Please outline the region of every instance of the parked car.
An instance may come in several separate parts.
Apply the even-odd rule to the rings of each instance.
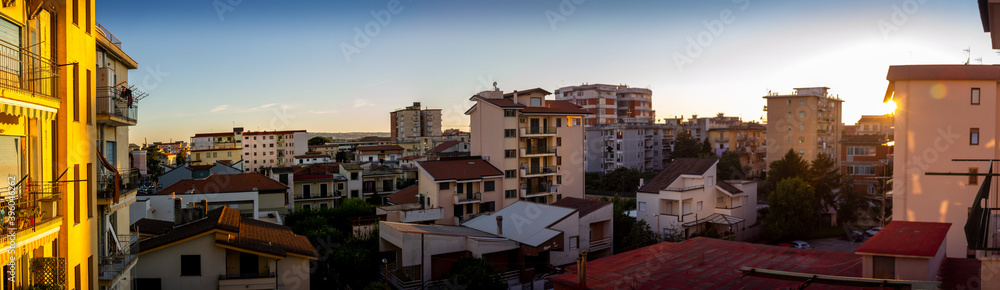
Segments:
[[[794,241],[790,242],[793,246],[793,247],[801,249],[811,249],[811,247],[807,242],[799,240]]]
[[[882,229],[882,227],[874,227],[874,228],[867,230],[866,233],[867,234],[871,236],[873,236],[879,233]]]

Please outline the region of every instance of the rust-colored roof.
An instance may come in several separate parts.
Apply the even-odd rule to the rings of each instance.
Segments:
[[[402,204],[411,204],[418,203],[420,199],[416,196],[419,191],[419,187],[416,183],[405,188],[401,189],[394,193],[388,196],[388,201],[393,204],[397,205]]]
[[[739,267],[753,267],[774,270],[838,276],[861,277],[863,268],[860,256],[849,253],[818,250],[809,250],[697,237],[677,243],[665,242],[619,254],[594,260],[587,263],[587,287],[591,289],[734,289],[796,289],[802,282],[772,279],[750,276],[742,277]],[[559,288],[574,289],[578,286],[576,266],[569,266],[568,273],[548,278]],[[811,284],[808,289],[842,289],[834,286]]]
[[[450,180],[468,180],[494,176],[503,176],[503,172],[498,169],[485,160],[477,156],[472,158],[468,158],[448,160],[426,161],[418,162],[418,166],[428,173],[435,181]]]
[[[232,132],[227,132],[223,133],[198,133],[193,137],[208,137],[227,136],[232,136],[235,134]]]
[[[173,222],[146,218],[142,218],[130,226],[130,231],[141,234],[159,235],[167,232],[172,229],[174,224]]]
[[[407,156],[398,158],[398,160],[402,160],[404,161],[420,159],[426,157],[422,155],[413,155],[411,156]]]
[[[716,186],[722,189],[731,194],[739,194],[744,192],[731,184],[727,182],[722,180],[718,180],[717,182],[716,180]]]
[[[521,109],[521,113],[532,114],[561,114],[584,115],[588,115],[592,113],[575,104],[568,101],[546,100],[544,107],[534,106],[525,107]]]
[[[509,97],[513,97],[515,93],[519,96],[528,95],[534,93],[541,93],[545,95],[549,95],[552,93],[548,91],[540,88],[533,88],[531,89],[520,91],[515,91],[507,93],[506,93],[502,96],[506,98]]]
[[[459,141],[448,141],[438,145],[427,151],[429,153],[440,153],[445,150],[457,144],[462,143]]]
[[[355,149],[362,152],[371,151],[400,151],[404,150],[404,148],[397,145],[375,145],[373,146],[359,146]]]
[[[566,197],[559,200],[551,205],[575,209],[580,213],[581,217],[593,212],[605,206],[610,206],[613,204],[609,202],[604,202],[584,199],[572,197]]]
[[[692,158],[678,158],[672,162],[658,174],[639,189],[638,192],[651,193],[659,193],[659,191],[665,189],[679,177],[684,174],[697,175],[703,174],[715,164],[718,159]]]
[[[242,192],[257,191],[271,191],[286,190],[288,186],[257,173],[245,173],[243,174],[211,175],[203,179],[182,180],[156,193],[155,195],[197,193],[199,194],[208,193]]]
[[[892,221],[877,234],[856,249],[855,253],[860,254],[894,256],[925,257],[929,258],[934,257],[944,240],[952,223],[896,221]]]
[[[288,253],[292,253],[308,257],[317,258],[318,254],[306,237],[293,233],[289,227],[256,220],[241,216],[239,211],[225,206],[209,211],[207,217],[196,221],[175,227],[160,235],[140,241],[139,247],[144,252],[153,250],[211,231],[217,230],[232,234],[232,238],[228,240],[216,240],[216,243],[250,251],[286,257]]]
[[[1000,80],[1000,65],[968,65],[956,64],[954,65],[894,65],[889,67],[886,79],[890,81],[907,80],[993,80],[995,81]]]

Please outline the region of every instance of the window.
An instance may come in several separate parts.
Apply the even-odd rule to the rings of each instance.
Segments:
[[[979,128],[971,128],[970,131],[970,145],[978,145],[979,143]]]
[[[571,236],[573,237],[569,237],[569,249],[572,250],[579,248],[579,236]]]
[[[93,26],[91,20],[92,15],[91,10],[91,0],[86,0],[85,3],[85,26],[85,30],[87,34],[91,34],[92,26]]]
[[[73,69],[73,73],[71,81],[73,85],[73,93],[74,117],[73,116],[74,121],[79,122],[80,120],[80,108],[81,110],[79,99],[80,99],[79,90],[79,68]]]
[[[504,116],[507,117],[516,117],[516,109],[504,109]]]
[[[517,137],[517,134],[515,129],[505,129],[504,132],[505,138],[513,138]]]
[[[81,198],[80,173],[80,168],[79,164],[74,164],[74,184],[75,188],[74,199],[74,210],[73,214],[75,223],[78,224],[80,223]]]
[[[805,105],[805,99],[800,99],[799,102],[800,105]]]
[[[357,180],[358,178],[358,173],[356,172],[352,172],[351,175],[351,179],[353,180]]]
[[[92,106],[93,108],[92,102],[91,83],[92,79],[91,70],[87,69],[86,72],[86,113],[85,119],[87,124],[92,124]],[[89,32],[89,25],[88,27],[88,34]],[[89,6],[88,9],[89,11]],[[89,14],[88,17],[89,19]]]
[[[79,24],[79,0],[73,0],[72,3],[72,20],[73,24],[78,26]],[[80,289],[78,285],[76,289]]]
[[[572,126],[580,126],[581,118],[573,118],[572,121]]]
[[[506,150],[505,151],[505,158],[515,158],[517,157],[516,150],[510,149]]]
[[[800,131],[804,131],[805,129],[805,128],[804,124],[799,124],[799,129]]]
[[[556,178],[556,184],[562,184],[562,180],[561,175],[557,175]]]
[[[80,264],[78,264],[74,267],[75,283],[75,289],[84,289],[82,288],[81,287],[82,283],[81,274],[81,269]]]
[[[311,196],[311,185],[307,184],[305,184],[302,186],[303,192],[303,197],[306,198],[310,198]]]
[[[87,276],[90,283],[88,283],[90,289],[97,289],[96,285],[94,285],[95,280],[93,279],[88,278],[91,277],[96,277],[93,275],[94,273],[93,255],[91,255],[88,259],[88,264],[87,262],[88,268],[88,276]]]
[[[792,113],[790,112],[787,113],[787,118],[791,119],[790,118],[792,117]]]
[[[800,111],[799,113],[799,117],[802,118],[806,117],[805,116],[805,112],[804,111]]]
[[[492,202],[486,202],[481,204],[480,208],[480,212],[491,212],[495,211],[495,202],[491,201]]]
[[[85,187],[87,192],[88,199],[87,210],[88,214],[88,218],[92,218],[94,215],[95,206],[96,202],[96,194],[91,194],[89,189],[91,188],[89,180],[92,180],[91,177],[93,173],[93,163],[88,163],[86,169],[86,174],[88,182],[87,186]]]
[[[638,202],[637,209],[638,207],[638,211],[646,211],[646,202]]]
[[[556,146],[562,146],[561,143],[561,137],[557,137],[556,140]]]
[[[969,185],[977,185],[978,183],[978,176],[974,175],[970,175],[969,178]],[[972,174],[977,174],[978,172],[978,168],[969,168],[969,173]]]
[[[504,193],[505,198],[516,198],[517,196],[516,190],[505,190],[505,195]]]
[[[162,289],[161,278],[135,278],[134,281],[135,281],[136,289],[141,289],[158,290]]]
[[[495,181],[485,181],[484,184],[484,192],[490,192],[495,191]]]
[[[530,100],[530,105],[533,106],[541,106],[542,104],[542,98],[536,97],[531,97]]]
[[[875,156],[876,154],[876,148],[874,147],[852,146],[851,146],[847,148],[847,155],[850,156]]]
[[[798,137],[799,144],[800,143],[804,143],[805,139],[805,137]]]
[[[875,175],[875,165],[852,165],[847,167],[847,175]]]
[[[181,255],[181,276],[201,276],[201,255]]]
[[[516,170],[505,170],[505,178],[516,178]]]
[[[787,105],[791,105],[792,100],[791,102],[790,98],[788,101],[787,99]]]
[[[972,88],[971,91],[971,104],[974,105],[979,105],[980,103],[980,88]]]
[[[556,165],[559,166],[557,165],[562,165],[562,156],[557,156],[556,159]]]
[[[439,190],[448,190],[449,188],[449,183],[439,183]]]
[[[805,150],[800,149],[798,152],[798,153],[800,156],[804,156],[805,154]]]
[[[696,207],[697,211],[702,211],[703,209],[703,201],[698,201]]]
[[[562,118],[556,118],[556,127],[561,127],[562,123],[562,121],[561,123]]]

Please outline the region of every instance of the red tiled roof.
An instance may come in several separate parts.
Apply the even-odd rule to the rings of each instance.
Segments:
[[[340,163],[332,162],[330,163],[317,163],[301,166],[293,166],[294,173],[296,176],[303,175],[316,175],[330,173],[335,173],[339,172],[340,167]]]
[[[579,211],[581,217],[593,212],[603,207],[613,205],[609,202],[604,202],[579,198],[571,197],[566,197],[559,200],[551,205],[575,209]]]
[[[419,191],[419,187],[417,184],[413,184],[394,193],[388,196],[388,201],[393,204],[399,205],[400,204],[411,204],[420,202],[417,196]]]
[[[459,141],[447,141],[427,151],[429,153],[439,153],[459,143],[462,143]]]
[[[224,133],[198,133],[193,137],[207,137],[226,136],[232,136],[235,134],[232,132],[228,132]]]
[[[368,136],[357,139],[357,141],[361,142],[370,141],[391,141],[391,138],[389,137]]]
[[[666,188],[679,177],[684,174],[699,175],[703,174],[715,164],[716,159],[694,158],[678,158],[672,162],[658,174],[639,189],[638,192],[651,193],[659,193],[659,191]]]
[[[801,282],[762,278],[751,276],[741,278],[740,267],[754,267],[775,270],[816,274],[857,277],[862,277],[862,261],[860,256],[849,253],[818,250],[807,250],[698,237],[677,243],[666,242],[587,262],[587,287],[591,289],[616,289],[620,288],[639,289],[771,289],[796,288]],[[568,273],[549,278],[557,287],[577,288],[576,266],[571,266]],[[813,284],[808,289],[843,289],[830,286]]]
[[[508,92],[503,95],[505,98],[508,97],[512,97],[516,92],[519,96],[526,95],[538,92],[543,94],[545,95],[549,95],[552,93],[548,91],[540,88],[533,88],[528,90]]]
[[[191,165],[187,166],[188,169],[193,171],[198,170],[207,170],[213,167],[215,165]]]
[[[156,193],[157,195],[172,194],[198,193],[213,193],[236,192],[265,191],[286,190],[287,186],[279,182],[266,177],[258,173],[245,173],[246,174],[211,175],[203,179],[198,179],[182,180]]]
[[[221,151],[238,150],[242,150],[242,148],[212,148],[208,149],[202,149],[190,150],[190,152],[196,152],[215,151]]]
[[[427,172],[433,179],[438,181],[445,180],[463,180],[478,179],[491,176],[503,176],[504,173],[486,161],[478,157],[473,158],[468,158],[449,160],[426,161],[418,162],[418,166]]]
[[[289,227],[256,220],[240,216],[240,211],[226,207],[222,207],[209,211],[205,218],[173,228],[160,235],[140,241],[139,245],[143,252],[154,251],[162,247],[208,232],[216,230],[232,234],[232,238],[228,240],[216,240],[215,243],[249,251],[262,253],[285,257],[290,253],[317,259],[318,253],[305,236],[294,234]]]
[[[398,159],[398,160],[402,160],[404,161],[420,159],[426,157],[422,155],[413,155],[411,156],[407,156],[399,158]]]
[[[146,218],[142,218],[130,226],[130,231],[142,234],[160,235],[165,233],[172,229],[174,224],[173,222],[153,219]]]
[[[878,233],[855,250],[856,254],[868,254],[894,256],[934,257],[944,240],[952,223],[896,221],[892,221]]]
[[[230,160],[218,160],[217,163],[220,163],[224,165],[230,166],[232,165],[232,161]]]
[[[307,131],[305,130],[286,130],[284,131],[265,131],[249,132],[245,132],[241,134],[243,135],[277,135],[284,134],[303,133]]]
[[[521,111],[522,113],[533,114],[559,114],[588,115],[592,113],[575,104],[568,101],[546,100],[544,107],[532,106],[524,107]]]
[[[359,146],[355,149],[362,152],[369,151],[381,151],[385,150],[386,151],[397,150],[401,151],[405,149],[404,148],[397,145],[375,145],[373,146]]]

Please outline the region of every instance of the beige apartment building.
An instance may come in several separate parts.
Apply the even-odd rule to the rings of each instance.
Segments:
[[[999,159],[1000,155],[996,138],[1000,123],[997,99],[1000,82],[1000,66],[988,65],[906,65],[889,67],[887,77],[889,84],[885,101],[893,100],[897,105],[894,132],[901,134],[895,141],[893,172],[893,221],[947,222],[954,224],[947,232],[947,257],[965,257],[976,254],[969,250],[964,227],[977,192],[985,178],[981,176],[949,176],[927,175],[927,172],[986,173],[991,162],[960,162],[952,159]],[[995,191],[990,196],[991,202],[997,198]]]
[[[795,88],[795,92],[791,94],[770,93],[763,97],[767,102],[767,138],[766,143],[767,153],[766,164],[779,159],[790,150],[797,153],[808,161],[812,161],[819,153],[826,154],[835,160],[839,160],[838,155],[842,126],[842,106],[843,100],[828,93],[829,87],[810,87],[806,88]]]
[[[748,122],[742,124],[719,128],[709,129],[709,136],[708,140],[714,153],[718,156],[720,156],[727,151],[731,151],[739,155],[741,164],[748,178],[756,177],[760,177],[767,167],[765,160],[766,154],[765,140],[766,126],[753,122]]]
[[[554,92],[556,100],[571,101],[592,114],[584,117],[584,125],[611,124],[623,122],[633,122],[652,123],[655,119],[655,113],[652,109],[651,102],[652,90],[645,88],[636,88],[625,85],[584,84],[579,86],[571,86],[559,88]]]
[[[505,174],[501,187],[504,191],[502,207],[520,200],[549,204],[563,197],[583,197],[584,171],[584,135],[583,118],[591,113],[568,101],[545,100],[551,92],[536,88],[503,94],[500,90],[482,92],[470,98],[477,103],[465,113],[470,116],[471,140],[471,156],[481,156]]]
[[[413,102],[413,105],[405,108],[390,112],[390,138],[392,142],[400,144],[407,149],[408,155],[421,155],[434,146],[430,141],[434,137],[438,137],[442,136],[441,120],[441,109],[432,109],[422,108],[420,102]]]

